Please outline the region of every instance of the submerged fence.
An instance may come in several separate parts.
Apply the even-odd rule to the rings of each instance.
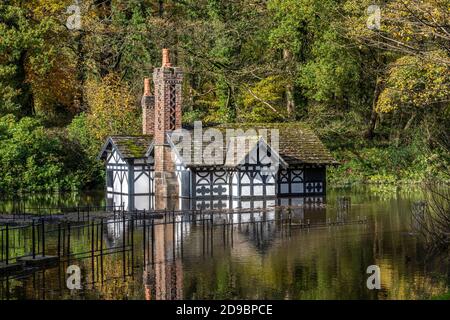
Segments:
[[[72,221],[50,220],[37,216],[21,225],[15,225],[7,223],[0,227],[0,283],[3,285],[14,279],[24,279],[39,271],[45,278],[45,270],[56,268],[60,274],[58,278],[64,280],[65,268],[72,264],[83,265],[86,275],[84,285],[102,284],[118,276],[124,278],[132,276],[139,267],[154,273],[166,264],[173,265],[192,255],[198,255],[208,258],[218,254],[216,250],[231,250],[242,243],[242,237],[258,248],[263,249],[276,238],[289,239],[302,230],[308,231],[314,228],[333,228],[350,224],[364,224],[368,221],[366,217],[350,219],[348,215],[337,214],[334,218],[326,217],[324,210],[315,212],[319,215],[305,215],[301,208],[291,207],[277,207],[268,209],[212,210],[169,210],[124,212],[123,208],[114,211],[107,216],[80,214],[79,220]],[[7,297],[9,289],[1,289],[0,297]],[[51,265],[45,264],[46,258],[55,262]],[[115,270],[111,274],[111,267]]]
[[[206,258],[215,256],[216,250],[227,250],[242,242],[242,236],[262,250],[276,238],[286,239],[293,236],[293,231],[308,230],[315,228],[331,228],[351,224],[366,224],[367,217],[350,218],[350,198],[338,198],[335,218],[327,217],[323,206],[312,209],[313,213],[307,211],[304,206],[282,206],[266,208],[223,209],[201,210],[159,210],[126,212],[123,206],[85,206],[54,208],[28,208],[20,215],[2,216],[4,223],[0,227],[0,281],[2,285],[13,279],[25,278],[41,270],[43,275],[49,268],[59,268],[59,272],[66,266],[81,263],[90,269],[89,278],[91,284],[107,281],[105,274],[105,266],[111,266],[125,278],[133,274],[137,267],[142,267],[157,270],[160,264],[173,263],[183,259],[188,255],[197,254]]]
[[[101,206],[92,206],[88,205],[86,206],[78,206],[56,207],[44,207],[39,206],[33,207],[21,207],[11,211],[12,212],[6,212],[0,213],[3,220],[24,220],[37,217],[42,219],[43,218],[49,219],[64,216],[70,214],[77,216],[79,220],[89,219],[90,216],[97,213],[112,212],[121,212],[125,210],[123,205],[117,206],[119,205],[107,206],[109,205]]]
[[[107,254],[116,250],[123,250],[135,244],[134,237],[135,229],[140,229],[143,234],[143,242],[153,243],[157,240],[154,233],[155,226],[164,225],[170,225],[173,229],[173,237],[179,234],[178,239],[173,239],[173,246],[180,239],[182,245],[184,230],[189,226],[201,225],[204,239],[209,229],[222,226],[225,237],[229,237],[235,225],[251,225],[255,235],[259,236],[257,228],[266,223],[274,222],[281,233],[290,233],[293,228],[312,228],[342,225],[352,223],[366,223],[367,217],[359,217],[355,220],[347,220],[339,214],[334,221],[330,218],[320,221],[312,221],[300,218],[295,214],[295,209],[289,207],[268,210],[254,209],[247,209],[234,212],[194,210],[172,211],[159,211],[126,213],[122,210],[113,212],[110,218],[96,217],[78,210],[78,221],[56,222],[38,218],[33,220],[28,224],[15,226],[7,223],[0,229],[0,262],[6,265],[16,263],[26,257],[34,259],[38,256],[43,257],[47,255],[68,259],[75,258],[82,258],[86,255]],[[108,232],[114,236],[116,227],[120,229],[121,247],[105,246],[104,239],[108,237]],[[71,246],[73,241],[71,237],[80,230],[82,231],[85,250],[76,252]],[[144,257],[152,256],[146,251]],[[248,216],[246,220],[241,218]],[[270,218],[267,213],[271,213]]]

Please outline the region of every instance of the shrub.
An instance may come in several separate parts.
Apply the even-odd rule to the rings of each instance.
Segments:
[[[75,190],[98,183],[99,179],[98,170],[93,165],[92,161],[78,143],[70,139],[64,130],[46,130],[38,120],[26,117],[18,121],[12,114],[0,118],[0,192],[35,191],[52,191]]]

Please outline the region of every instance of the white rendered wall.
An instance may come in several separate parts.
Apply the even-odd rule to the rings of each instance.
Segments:
[[[146,173],[142,173],[142,171],[135,171],[134,174],[136,180],[135,181],[134,190],[135,194],[150,194],[150,179],[148,174]]]

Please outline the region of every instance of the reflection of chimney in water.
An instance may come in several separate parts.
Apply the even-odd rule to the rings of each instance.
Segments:
[[[156,300],[183,299],[183,266],[181,261],[176,256],[172,250],[177,250],[177,243],[174,248],[173,236],[174,229],[172,224],[155,224],[155,250],[154,254],[155,262],[153,271],[149,267],[149,271],[154,273],[154,281],[150,281],[154,286],[155,295],[151,295],[149,290],[148,295]],[[149,279],[147,275],[147,284]],[[146,294],[147,296],[147,286],[146,288]]]

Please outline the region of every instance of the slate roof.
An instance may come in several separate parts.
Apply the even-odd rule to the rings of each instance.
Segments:
[[[332,165],[338,163],[311,129],[300,123],[294,123],[248,124],[226,124],[203,128],[203,132],[212,128],[221,130],[223,139],[223,148],[218,151],[222,153],[223,165],[228,166],[234,163],[235,165],[241,162],[240,155],[231,160],[227,158],[227,152],[230,145],[238,134],[237,128],[248,134],[245,144],[247,146],[255,144],[261,137],[261,129],[267,129],[267,137],[262,137],[270,141],[265,141],[270,144],[271,134],[271,129],[277,129],[279,134],[279,146],[278,153],[282,161],[289,165],[306,164]],[[214,154],[209,157],[208,153],[202,152],[208,146],[210,142],[206,141],[197,141],[195,136],[192,133],[192,148],[191,159],[183,159],[185,164],[192,167],[200,165],[195,162],[195,153],[202,155],[205,163],[214,163]],[[241,150],[234,150],[235,155]],[[233,135],[230,129],[236,130]],[[254,129],[253,133],[246,130]],[[197,159],[201,159],[200,155]]]
[[[313,131],[303,124],[298,122],[292,122],[288,123],[253,124],[250,123],[242,124],[221,125],[217,127],[226,129],[235,128],[245,130],[253,128],[258,131],[262,129],[277,129],[279,133],[279,148],[278,153],[284,161],[290,165],[293,164],[321,164],[325,165],[338,164],[338,163]],[[270,139],[270,130],[268,133]],[[266,142],[270,144],[270,140]]]
[[[110,136],[101,151],[99,157],[101,159],[105,159],[108,150],[114,145],[122,158],[123,160],[132,159],[146,158],[146,154],[151,145],[153,140],[153,136],[147,135],[146,136],[142,135],[143,136]]]
[[[248,143],[252,144],[261,138],[260,134],[262,129],[267,129],[269,141],[265,141],[270,144],[270,129],[277,129],[279,133],[279,147],[278,154],[285,163],[289,165],[308,164],[333,165],[338,163],[313,131],[303,124],[298,122],[286,123],[254,124],[249,123],[243,124],[225,124],[203,128],[203,132],[211,128],[219,129],[222,132],[223,140],[222,148],[218,151],[222,153],[223,163],[220,165],[229,166],[234,162],[227,161],[227,149],[233,138],[229,129],[241,130],[246,131],[250,129],[255,129],[256,135],[252,135],[248,136]],[[124,159],[145,158],[152,145],[153,136],[110,136],[99,157],[102,158],[109,145],[114,144]],[[196,140],[194,134],[192,134],[191,147],[191,159],[183,159],[185,165],[193,167],[199,165],[194,162],[196,152],[205,156],[204,150],[208,146],[210,142],[206,141],[201,142]],[[235,135],[239,133],[235,130]],[[212,158],[209,163],[213,163]]]

